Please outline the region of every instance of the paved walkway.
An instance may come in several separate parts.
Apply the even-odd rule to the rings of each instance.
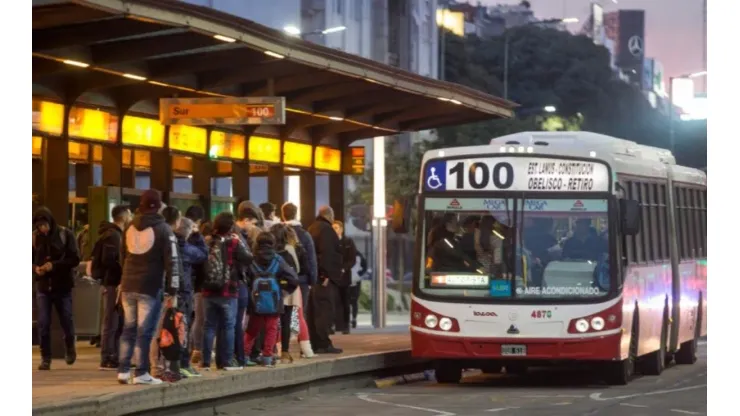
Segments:
[[[51,371],[43,372],[36,370],[40,360],[37,347],[33,347],[33,400],[34,414],[81,414],[74,407],[84,408],[91,414],[121,414],[153,408],[215,398],[236,393],[311,381],[317,379],[375,370],[395,360],[409,360],[409,333],[393,333],[382,332],[332,336],[334,344],[344,349],[345,353],[335,356],[324,355],[309,359],[297,359],[293,365],[279,365],[276,369],[252,368],[234,372],[212,371],[203,373],[205,377],[185,380],[170,385],[156,386],[124,386],[117,384],[114,371],[102,371],[98,369],[100,350],[85,343],[78,344],[78,360],[73,366],[68,366],[61,360],[54,360]],[[160,394],[146,393],[142,390],[160,389],[177,387],[176,391]],[[291,351],[299,352],[298,345],[291,345]],[[227,385],[219,381],[238,381]]]

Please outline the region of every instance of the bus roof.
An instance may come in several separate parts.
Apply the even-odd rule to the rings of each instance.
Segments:
[[[635,142],[595,133],[582,131],[565,131],[563,132],[523,132],[503,136],[492,139],[488,145],[457,147],[427,151],[424,155],[422,163],[433,158],[451,158],[469,155],[476,155],[496,153],[526,153],[533,156],[566,156],[602,160],[609,164],[616,174],[644,177],[667,178],[669,166],[673,173],[675,181],[706,186],[706,173],[700,170],[676,165],[675,156],[668,150],[639,144]]]

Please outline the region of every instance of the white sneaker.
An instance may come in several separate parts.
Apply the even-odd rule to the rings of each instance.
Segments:
[[[130,384],[131,373],[130,372],[127,372],[123,373],[118,373],[117,375],[117,379],[120,384]]]
[[[152,377],[149,373],[146,373],[142,375],[134,378],[133,380],[133,384],[136,384],[155,385],[164,383],[160,379]]]
[[[306,341],[300,341],[301,356],[304,358],[312,358],[316,355],[313,351],[309,340],[304,340]]]

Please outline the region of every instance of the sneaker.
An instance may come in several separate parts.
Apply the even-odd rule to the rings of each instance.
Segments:
[[[149,373],[145,373],[141,375],[133,378],[133,384],[155,385],[162,384],[162,380],[152,377]],[[120,373],[119,375],[119,381],[120,379]]]
[[[47,360],[43,360],[39,366],[38,365],[38,370],[43,371],[49,371],[50,369],[51,362]]]
[[[202,375],[198,372],[191,366],[192,367],[182,368],[180,369],[180,373],[183,377],[187,378],[202,377]]]
[[[247,359],[244,366],[247,367],[254,367],[259,365],[259,363],[250,359]]]
[[[335,346],[331,346],[327,348],[316,349],[316,353],[321,354],[339,354],[343,353],[343,350],[339,348],[333,347]]]
[[[356,329],[357,325],[357,321],[355,320],[354,319],[351,323],[352,329]]]
[[[200,367],[199,365],[199,370],[202,371],[211,371],[210,364],[205,364],[201,363]]]
[[[347,335],[351,334],[350,333],[350,330],[348,329],[346,329],[342,331],[342,334]]]
[[[270,368],[274,368],[275,366],[275,361],[274,357],[262,357],[261,364],[262,366]]]
[[[100,363],[99,370],[108,371],[113,370],[117,370],[118,366],[118,364],[108,360],[109,361],[104,361]]]
[[[200,364],[202,360],[202,355],[201,351],[195,350],[192,353],[190,362],[194,365]]]
[[[284,351],[281,355],[280,362],[283,364],[292,364],[294,361],[293,357],[291,355],[288,351]]]
[[[130,372],[120,373],[120,371],[117,375],[117,379],[120,384],[131,384],[131,374]]]
[[[165,382],[172,383],[179,381],[183,378],[180,374],[169,370],[165,370],[162,374],[161,379],[161,381]],[[152,378],[153,380],[157,380],[156,378]]]
[[[232,371],[241,370],[244,368],[234,359],[232,359],[225,365],[223,369],[226,371]]]
[[[71,365],[75,363],[77,357],[75,349],[71,349],[66,353],[65,357],[65,361],[67,365]]]

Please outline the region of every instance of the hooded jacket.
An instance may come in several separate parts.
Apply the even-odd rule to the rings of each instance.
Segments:
[[[303,227],[299,220],[290,220],[285,223],[294,230],[303,249],[306,256],[307,266],[305,270],[302,268],[298,277],[302,285],[314,285],[317,281],[317,258],[316,251],[312,237]]]
[[[182,263],[182,278],[179,293],[192,293],[194,289],[193,265],[202,265],[207,260],[208,250],[204,237],[198,233],[192,233],[193,221],[187,218],[182,218],[180,227],[176,231],[176,236],[178,244],[179,255]]]
[[[121,285],[121,292],[132,292],[157,297],[163,289],[167,294],[172,295],[176,294],[181,282],[181,277],[179,271],[179,262],[176,237],[161,215],[154,213],[136,215],[130,226],[126,230],[123,241],[122,253],[123,271]]]
[[[123,233],[121,229],[114,223],[102,221],[98,229],[98,238],[92,251],[93,261],[92,270],[93,278],[100,281],[105,286],[118,286],[121,281],[122,269],[120,257]]]
[[[74,285],[74,276],[75,268],[80,264],[80,257],[74,233],[70,230],[57,224],[49,209],[45,207],[41,207],[34,213],[33,218],[34,229],[37,223],[43,221],[49,224],[49,231],[46,235],[34,230],[32,243],[33,275],[37,282],[37,291],[44,293],[54,293],[65,294],[70,293]],[[48,262],[52,263],[52,270],[42,275],[36,275],[35,266],[41,266]]]
[[[341,285],[343,262],[340,241],[330,222],[323,217],[319,216],[311,225],[308,230],[313,240],[317,257],[318,279],[328,278],[337,285]]]

